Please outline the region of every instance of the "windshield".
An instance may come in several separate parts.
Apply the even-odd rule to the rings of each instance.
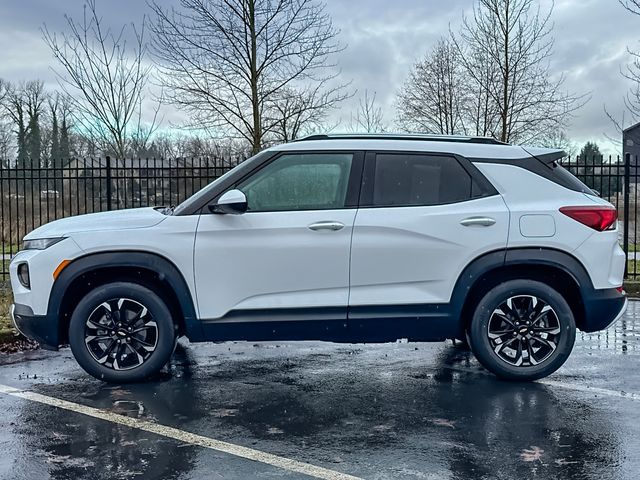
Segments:
[[[267,150],[265,150],[252,157],[251,157],[208,184],[178,205],[173,211],[173,215],[179,215],[183,212],[189,210],[194,206],[200,204],[203,199],[209,196],[210,192],[219,184],[224,182],[232,173],[240,178],[243,176],[242,171],[249,170],[256,161],[260,161],[267,154]]]

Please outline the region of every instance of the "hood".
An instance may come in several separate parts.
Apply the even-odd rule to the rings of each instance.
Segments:
[[[119,230],[145,228],[154,226],[163,221],[167,216],[151,207],[148,207],[87,214],[70,217],[54,221],[41,226],[37,228],[24,237],[25,240],[43,238],[52,238],[59,237],[74,233],[110,230]]]

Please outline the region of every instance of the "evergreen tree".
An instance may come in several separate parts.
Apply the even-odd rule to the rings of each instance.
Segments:
[[[17,162],[16,164],[17,168],[27,168],[28,164],[28,159],[29,155],[27,149],[26,142],[27,132],[27,128],[25,124],[23,114],[21,109],[17,115],[16,122],[16,137],[18,153],[17,154]]]
[[[49,166],[53,168],[57,168],[60,164],[60,134],[58,124],[57,113],[55,108],[52,108],[52,119],[51,142],[51,157],[50,161]]]
[[[613,196],[622,190],[622,179],[623,171],[622,166],[618,163],[605,162],[598,145],[594,142],[587,142],[583,147],[578,158],[577,177],[590,188],[598,192],[604,199]]]
[[[42,165],[40,164],[41,156],[41,134],[39,122],[39,114],[36,113],[30,116],[29,122],[27,127],[26,142],[26,148],[27,154],[30,160],[29,165],[30,168],[38,168]]]
[[[593,159],[600,158],[600,165],[602,162],[602,155],[599,149],[599,146],[594,142],[587,142],[581,150],[580,155],[580,159]]]
[[[65,165],[70,159],[71,153],[70,155],[69,132],[69,126],[67,122],[66,116],[63,115],[59,138],[59,153],[60,151],[59,160],[59,166],[61,167]]]

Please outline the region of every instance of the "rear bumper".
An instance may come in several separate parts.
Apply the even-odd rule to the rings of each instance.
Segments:
[[[584,295],[583,299],[585,314],[584,320],[580,328],[583,331],[588,333],[606,329],[622,317],[627,309],[628,299],[624,293],[620,293],[617,289],[605,289],[603,290],[592,290],[589,295]]]
[[[13,304],[11,307],[11,317],[15,327],[23,336],[40,343],[41,347],[50,350],[57,350],[59,345],[58,322],[45,315],[34,315],[31,307],[19,304]]]

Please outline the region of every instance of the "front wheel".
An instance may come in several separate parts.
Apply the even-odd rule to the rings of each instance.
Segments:
[[[483,366],[499,377],[507,380],[528,381],[546,377],[562,366],[571,352],[575,341],[576,329],[573,313],[566,301],[556,290],[540,282],[528,280],[512,280],[499,285],[488,292],[477,305],[472,320],[469,333],[472,351]]]
[[[170,311],[160,297],[148,288],[132,283],[118,282],[103,285],[92,291],[81,300],[72,314],[69,330],[69,343],[75,358],[84,370],[96,378],[108,382],[119,383],[143,381],[160,370],[169,360],[174,348],[176,336],[174,325]]]

